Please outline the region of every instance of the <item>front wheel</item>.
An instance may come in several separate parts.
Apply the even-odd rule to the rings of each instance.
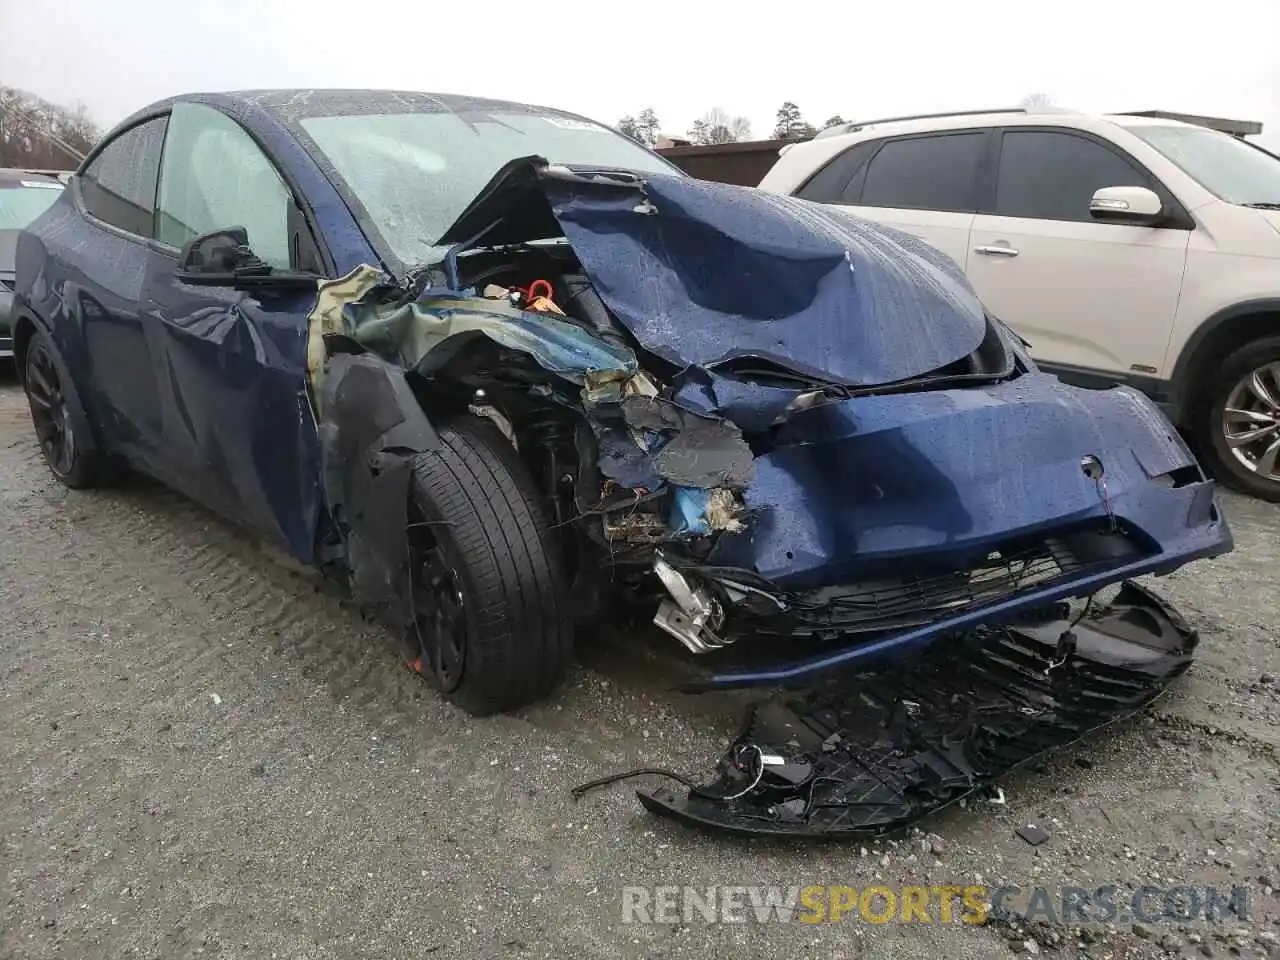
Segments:
[[[1235,350],[1220,365],[1205,393],[1196,433],[1214,474],[1225,484],[1265,500],[1280,502],[1280,336],[1255,340]]]
[[[439,428],[440,446],[414,459],[408,533],[415,619],[411,639],[420,652],[419,669],[446,697],[469,713],[483,715],[519,707],[548,695],[567,671],[572,655],[572,618],[568,610],[561,562],[541,510],[539,491],[508,440],[490,423],[459,420]]]

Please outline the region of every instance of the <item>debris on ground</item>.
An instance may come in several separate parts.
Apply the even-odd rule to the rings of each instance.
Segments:
[[[1126,582],[1113,602],[1087,619],[1057,620],[1035,625],[982,628],[931,647],[911,664],[896,662],[801,693],[774,698],[753,707],[745,727],[718,766],[716,781],[702,786],[678,776],[688,790],[682,795],[667,787],[637,793],[646,810],[693,825],[749,834],[860,836],[889,833],[991,786],[997,778],[1144,708],[1191,665],[1197,636],[1173,611],[1144,587]],[[1045,842],[1048,832],[1030,823],[1017,831],[1032,846]],[[586,784],[574,793],[642,772],[675,775],[651,768]],[[1071,653],[1062,655],[1062,636],[1072,634]]]
[[[1029,823],[1018,828],[1016,833],[1025,841],[1032,846],[1038,846],[1049,839],[1049,833],[1035,823]]]

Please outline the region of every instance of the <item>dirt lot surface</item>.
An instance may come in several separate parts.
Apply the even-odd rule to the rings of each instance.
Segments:
[[[1202,632],[1201,657],[1189,676],[1143,717],[1005,783],[1006,806],[980,801],[932,819],[925,834],[863,845],[757,842],[695,833],[645,814],[625,783],[573,802],[569,786],[631,765],[658,764],[706,776],[739,719],[738,699],[673,695],[672,643],[615,636],[587,637],[571,680],[552,701],[516,715],[476,721],[446,705],[402,666],[390,639],[301,572],[291,569],[219,518],[152,484],[89,494],[65,490],[51,479],[38,456],[23,399],[10,374],[0,378],[0,957],[496,957],[1005,957],[1015,953],[1071,957],[1276,956],[1280,878],[1280,654],[1278,650],[1280,509],[1237,497],[1224,498],[1239,546],[1232,555],[1181,571],[1156,585]],[[625,924],[621,917],[624,884],[876,884],[1247,886],[1249,918],[1215,926],[1120,922],[1098,933],[1075,924],[1020,930],[1001,925],[869,924],[851,915],[839,924]],[[1029,820],[1045,827],[1050,839],[1034,848],[1014,833]]]

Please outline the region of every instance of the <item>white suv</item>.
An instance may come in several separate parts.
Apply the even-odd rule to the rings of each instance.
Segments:
[[[861,216],[917,235],[952,257],[964,270],[990,312],[1024,336],[1041,367],[1074,384],[1103,387],[1126,383],[1151,395],[1178,425],[1191,432],[1218,478],[1266,499],[1280,502],[1280,158],[1230,135],[1166,119],[1008,111],[913,118],[842,126],[785,149],[760,188],[855,208]]]

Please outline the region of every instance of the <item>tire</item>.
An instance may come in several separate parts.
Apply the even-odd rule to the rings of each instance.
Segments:
[[[514,709],[546,697],[564,677],[572,658],[572,620],[566,598],[562,565],[540,506],[540,494],[516,452],[500,431],[487,422],[459,420],[439,428],[440,447],[415,459],[411,483],[411,520],[409,550],[415,585],[415,608],[421,671],[452,702],[474,716]]]
[[[68,488],[81,489],[104,485],[116,479],[119,472],[114,462],[99,449],[92,435],[88,419],[71,376],[55,346],[43,331],[37,331],[29,339],[23,357],[22,381],[43,457],[54,477]]]
[[[1212,375],[1199,404],[1194,432],[1212,473],[1222,482],[1240,491],[1271,502],[1280,502],[1280,337],[1267,337],[1247,343],[1229,354]],[[1262,394],[1245,383],[1260,371]],[[1239,442],[1242,436],[1255,436],[1259,438],[1246,443]],[[1227,440],[1229,430],[1238,440],[1235,446]],[[1227,409],[1244,412],[1231,415],[1229,424]]]

